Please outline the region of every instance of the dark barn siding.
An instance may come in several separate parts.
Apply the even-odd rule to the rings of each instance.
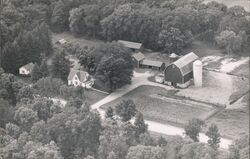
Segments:
[[[180,69],[173,64],[169,65],[165,70],[165,80],[170,82],[177,83],[183,83],[183,77],[181,73]]]

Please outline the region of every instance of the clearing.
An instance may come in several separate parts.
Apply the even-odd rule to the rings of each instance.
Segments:
[[[52,36],[52,43],[55,44],[55,42],[56,42],[61,39],[64,39],[70,43],[77,44],[78,44],[82,47],[86,46],[95,47],[101,44],[102,43],[103,43],[102,41],[94,39],[88,39],[84,37],[74,37],[71,33],[67,32],[62,33],[58,34],[53,33]]]
[[[175,95],[182,96],[195,100],[209,103],[214,104],[220,106],[227,106],[233,102],[237,100],[247,93],[249,90],[249,80],[247,79],[223,73],[210,71],[203,71],[203,85],[201,88],[197,88],[192,85],[189,88],[185,89],[180,89],[180,91]]]
[[[217,110],[213,106],[206,104],[187,100],[175,99],[168,97],[175,94],[177,92],[174,90],[167,90],[163,88],[152,86],[140,86],[123,96],[113,101],[102,106],[101,108],[106,109],[111,106],[114,107],[118,104],[123,100],[132,99],[135,103],[139,111],[142,112],[145,118],[146,119],[163,123],[170,123],[183,125],[189,120],[195,117],[199,118],[203,120],[205,119],[212,113]]]

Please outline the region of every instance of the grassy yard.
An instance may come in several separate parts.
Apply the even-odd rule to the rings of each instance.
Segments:
[[[187,89],[181,89],[176,95],[182,96],[193,99],[199,101],[201,101],[223,106],[229,105],[229,103],[234,101],[238,99],[244,95],[249,91],[249,82],[247,79],[243,79],[239,77],[234,76],[223,73],[216,72],[210,71],[203,71],[203,85],[201,88],[197,88],[192,85]]]
[[[181,100],[170,98],[156,97],[160,94],[165,94],[166,96],[170,96],[174,94],[174,91],[168,91],[164,89],[159,87],[149,86],[140,86],[122,97],[101,107],[106,110],[109,106],[114,107],[123,100],[130,99],[134,101],[136,105],[138,110],[144,114],[145,119],[146,119],[163,123],[169,123],[183,125],[189,120],[195,117],[203,119],[207,117],[211,112],[215,110],[213,107],[199,105],[195,102],[185,100]]]
[[[222,136],[228,137],[233,139],[237,139],[238,138],[242,135],[245,134],[249,134],[249,112],[246,107],[245,109],[224,110],[206,121],[206,124],[209,125],[213,123],[217,125]]]
[[[86,102],[91,105],[106,97],[108,95],[106,94],[91,90],[87,90],[84,92],[84,96],[86,97]]]

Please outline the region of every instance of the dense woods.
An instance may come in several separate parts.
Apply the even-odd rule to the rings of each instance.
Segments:
[[[220,134],[216,125],[211,125],[206,133],[209,138],[209,145],[199,143],[197,138],[203,124],[194,118],[185,126],[187,138],[175,136],[168,139],[154,137],[149,133],[142,114],[136,110],[136,105],[130,100],[118,104],[115,109],[109,108],[106,114],[107,119],[102,122],[99,114],[95,111],[90,110],[89,106],[85,100],[84,90],[80,88],[70,87],[65,84],[70,68],[70,62],[65,56],[65,51],[72,52],[79,57],[81,65],[107,88],[111,91],[130,83],[133,73],[132,59],[130,51],[122,45],[112,41],[121,39],[143,43],[146,48],[165,53],[175,52],[178,54],[197,38],[219,46],[224,49],[227,54],[235,54],[249,45],[250,26],[249,15],[242,7],[236,6],[228,9],[224,4],[213,2],[205,4],[198,0],[86,0],[1,0],[0,9],[0,152],[0,158],[7,159],[130,159],[143,159],[245,159],[249,148],[249,144],[245,137],[235,141],[230,148],[230,154],[223,157],[218,156],[218,145],[220,141]],[[96,48],[75,48],[71,46],[71,50],[55,51],[51,39],[51,32],[59,33],[66,31],[70,32],[75,36],[79,37],[83,36],[103,40],[108,42]],[[31,74],[32,84],[26,83],[16,77],[19,67],[30,62],[35,63],[35,67]],[[55,103],[47,97],[59,95],[69,100],[65,107]],[[46,59],[54,54],[51,71],[47,66]],[[134,117],[134,124],[129,120]]]

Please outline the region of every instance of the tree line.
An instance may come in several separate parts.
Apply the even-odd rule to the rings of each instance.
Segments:
[[[48,56],[53,52],[52,47],[50,30],[57,32],[69,31],[76,36],[86,36],[111,41],[120,39],[134,41],[143,43],[146,48],[157,50],[161,50],[167,53],[174,52],[178,54],[186,47],[190,45],[194,39],[198,38],[216,44],[224,49],[229,54],[235,54],[245,48],[249,43],[250,26],[249,19],[249,13],[245,11],[242,7],[236,6],[228,8],[223,4],[215,2],[205,4],[197,0],[180,0],[176,1],[168,0],[110,0],[106,1],[96,0],[92,1],[86,0],[54,0],[50,1],[24,0],[10,0],[12,1],[3,0],[1,4],[1,20],[0,27],[1,31],[0,35],[1,39],[1,54],[0,63],[2,68],[7,72],[16,73],[19,67],[29,62],[36,62],[40,64],[44,56]]]

